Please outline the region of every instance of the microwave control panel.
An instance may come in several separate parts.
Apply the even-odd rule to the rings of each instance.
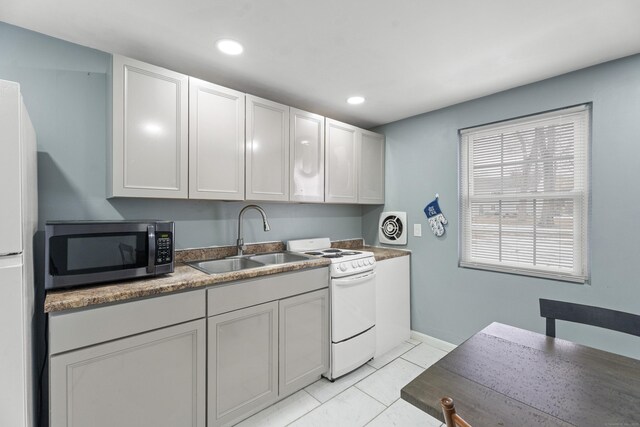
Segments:
[[[163,264],[168,264],[172,262],[173,256],[173,244],[172,233],[168,232],[158,232],[156,235],[156,265]]]

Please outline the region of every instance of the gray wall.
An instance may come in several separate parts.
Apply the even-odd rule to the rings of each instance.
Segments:
[[[635,56],[394,123],[380,128],[387,136],[387,209],[408,211],[409,224],[423,223],[423,238],[408,237],[412,251],[412,328],[457,344],[493,320],[543,332],[543,321],[538,317],[537,299],[541,297],[563,299],[640,312],[639,247],[640,189],[631,183],[640,182],[640,56]],[[457,268],[457,159],[457,129],[589,101],[593,101],[593,201],[591,258],[592,280],[588,286]],[[235,241],[235,218],[244,203],[137,199],[105,199],[107,134],[106,89],[108,54],[0,23],[0,78],[20,82],[26,103],[38,135],[40,224],[49,219],[163,218],[177,221],[177,244],[180,248],[230,244]],[[250,213],[245,237],[248,242],[326,235],[334,239],[358,237],[361,229],[367,242],[377,241],[376,228],[381,207],[369,207],[264,203],[273,229],[265,235],[256,213]],[[637,339],[562,323],[558,331],[561,336],[640,358]],[[445,237],[438,239],[431,234],[422,210],[437,191],[441,196],[441,206],[450,223]]]
[[[493,320],[543,332],[545,322],[539,317],[538,298],[542,297],[603,306],[640,313],[640,169],[640,55],[626,58],[389,124],[379,128],[387,137],[386,209],[408,211],[408,224],[423,224],[423,238],[409,237],[408,248],[412,250],[412,297],[411,320],[413,329],[458,344]],[[458,129],[576,104],[593,101],[592,147],[591,284],[583,285],[468,269],[458,268]],[[558,336],[640,358],[640,340],[631,336],[563,322],[558,324]],[[445,236],[437,238],[432,234],[422,210],[437,191],[440,195],[440,205],[449,222]],[[380,208],[363,208],[363,234],[367,241],[377,240],[376,229]]]
[[[46,220],[69,219],[133,219],[148,218],[171,219],[176,220],[176,246],[180,248],[235,244],[237,214],[246,203],[147,199],[106,199],[107,107],[107,69],[109,62],[109,54],[56,39],[0,22],[0,79],[20,82],[25,101],[38,136],[39,208],[40,229]],[[336,239],[361,237],[361,210],[359,206],[260,203],[267,211],[272,231],[264,234],[258,212],[248,212],[244,238],[246,242],[279,240],[308,237],[327,236]]]

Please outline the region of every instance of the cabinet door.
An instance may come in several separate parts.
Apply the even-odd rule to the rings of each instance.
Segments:
[[[328,328],[328,289],[321,290],[284,299],[279,302],[279,393],[280,397],[288,395],[310,384],[319,378],[328,368],[329,339]]]
[[[277,301],[263,304],[211,317],[208,321],[208,426],[230,425],[254,413],[276,401],[277,395],[278,305]]]
[[[302,202],[324,202],[324,117],[319,115],[291,108],[290,119],[290,139],[291,149],[290,155],[291,159],[290,200]]]
[[[52,427],[89,426],[95,427],[180,426],[205,427],[205,319],[190,322],[50,357],[50,410]]]
[[[189,199],[244,200],[244,154],[245,94],[190,77],[189,82]]]
[[[246,196],[246,200],[281,201],[288,201],[289,195],[289,107],[281,104],[249,95],[246,95]]]
[[[385,136],[361,129],[361,140],[359,146],[359,168],[358,203],[363,204],[384,204],[385,194]]]
[[[357,128],[353,126],[330,119],[326,119],[326,155],[325,198],[325,202],[332,203],[357,203],[357,161],[356,154],[358,142],[360,135]]]
[[[112,162],[110,170],[110,196],[176,198],[187,198],[188,160],[188,76],[121,56],[113,55],[112,94]]]
[[[410,256],[404,256],[376,262],[376,348],[375,357],[381,356],[399,345],[410,337]]]

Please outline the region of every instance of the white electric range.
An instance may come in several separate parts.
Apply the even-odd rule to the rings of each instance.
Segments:
[[[329,238],[314,238],[316,239],[295,240],[287,242],[287,250],[308,255],[327,258],[331,261],[330,270],[330,337],[331,343],[330,370],[326,375],[331,381],[354,370],[373,358],[376,346],[375,319],[375,259],[372,252],[356,250],[332,248]]]

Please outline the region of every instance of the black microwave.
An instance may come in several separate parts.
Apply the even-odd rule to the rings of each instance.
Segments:
[[[90,284],[159,275],[174,272],[174,221],[48,221],[45,226],[45,289],[54,289],[81,286]]]

